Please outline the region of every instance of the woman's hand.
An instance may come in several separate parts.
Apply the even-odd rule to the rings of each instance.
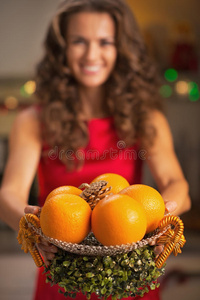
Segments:
[[[165,208],[167,213],[171,213],[174,214],[172,213],[176,210],[177,206],[177,203],[174,201],[166,201],[165,204]]]
[[[30,206],[26,206],[24,210],[25,215],[26,214],[31,213],[29,214],[34,214],[38,216],[40,213],[41,208],[38,206],[32,206],[28,205]]]
[[[174,210],[175,211],[177,207],[177,203],[174,201],[168,201],[166,202],[165,203],[165,207],[166,213],[171,213],[172,215]],[[158,256],[163,250],[164,246],[162,245],[157,245],[159,246],[155,246],[154,251],[155,255]],[[154,245],[157,243],[155,242],[154,242],[150,245]]]
[[[56,254],[58,250],[57,247],[41,238],[40,241],[39,245],[38,243],[37,246],[38,248],[43,257],[44,261],[47,266],[50,265],[52,259],[53,260],[55,256],[55,252]]]
[[[50,243],[45,240],[41,237],[40,239],[40,243],[37,244],[37,247],[43,257],[43,259],[45,263],[48,267],[49,264],[50,266],[51,260],[53,260],[55,256],[55,252],[56,254],[58,250],[57,247]],[[37,215],[39,215],[40,211],[40,207],[38,206],[26,206],[24,210],[25,213],[29,213]]]

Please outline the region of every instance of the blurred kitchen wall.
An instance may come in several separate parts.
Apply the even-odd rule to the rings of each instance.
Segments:
[[[0,77],[21,77],[30,76],[33,74],[35,65],[42,55],[42,44],[46,29],[50,19],[54,13],[58,3],[61,1],[57,0],[41,0],[43,1],[35,0],[1,0],[0,19]]]
[[[145,37],[150,50],[151,50],[162,67],[165,68],[169,66],[170,60],[170,56],[174,43],[181,39],[191,39],[195,46],[198,58],[200,58],[200,20],[199,16],[200,4],[199,0],[183,0],[179,1],[167,0],[159,1],[161,0],[142,0],[138,1],[132,0],[126,0],[134,12],[136,18]],[[191,31],[189,32],[184,32],[184,27],[181,32],[179,28],[181,24],[184,24],[190,28],[185,28],[185,31]],[[184,35],[188,35],[185,38]]]
[[[34,0],[1,0],[0,19],[0,77],[17,76],[32,76],[35,65],[42,55],[42,44],[47,25],[57,6],[60,0]],[[127,0],[134,12],[137,20],[142,30],[152,34],[152,38],[157,44],[156,46],[165,58],[168,56],[169,38],[173,34],[174,28],[178,22],[185,21],[189,22],[196,37],[200,36],[200,21],[199,14],[200,4],[199,0],[183,0],[179,1],[167,0],[142,0],[138,1],[134,0]],[[197,42],[199,48],[200,41],[198,37]]]

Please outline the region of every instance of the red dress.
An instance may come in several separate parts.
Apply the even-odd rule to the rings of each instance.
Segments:
[[[46,153],[45,155],[41,157],[38,170],[39,192],[39,206],[43,205],[47,195],[55,188],[64,185],[72,185],[78,187],[81,183],[85,182],[89,183],[97,176],[104,173],[116,173],[122,175],[128,180],[130,184],[141,182],[141,173],[142,161],[138,145],[130,148],[125,148],[125,144],[123,141],[119,141],[114,126],[112,118],[104,118],[102,119],[94,119],[88,122],[88,125],[90,140],[87,147],[83,150],[76,153],[59,153],[55,147],[54,152],[48,148],[44,149]],[[45,275],[42,273],[44,268],[40,268],[37,281],[36,292],[34,300],[66,300],[67,298],[58,293],[58,289],[57,286],[50,287],[50,284],[45,283]],[[84,165],[80,171],[67,172],[65,167],[59,158],[62,155],[67,155],[68,159],[75,159],[80,155],[84,156],[85,160]],[[143,299],[150,300],[154,300],[159,299],[159,291],[157,288],[155,291],[151,291],[143,297]],[[79,294],[75,299],[82,300],[86,300],[86,296]],[[90,300],[98,300],[97,296],[93,294]],[[126,299],[141,299],[140,297],[132,298],[130,297]]]

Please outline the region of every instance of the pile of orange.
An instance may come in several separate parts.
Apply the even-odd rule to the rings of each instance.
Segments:
[[[112,173],[105,173],[95,178],[91,183],[103,180],[108,182],[107,186],[105,187],[111,187],[110,193],[111,193],[115,194],[119,192],[123,189],[129,186],[130,186],[129,182],[122,176],[118,174]]]
[[[164,201],[160,193],[155,189],[149,186],[141,184],[136,184],[128,187],[119,192],[119,194],[123,195],[127,195],[139,202],[143,207],[145,211],[147,220],[147,226],[146,233],[148,233],[154,231],[158,226],[160,221],[163,217],[165,212],[165,206]]]
[[[79,243],[87,236],[91,229],[91,209],[88,203],[78,195],[83,191],[73,186],[64,186],[56,189],[51,192],[47,197],[44,205],[42,208],[40,216],[40,222],[41,228],[44,234],[49,237],[67,242],[75,243]]]
[[[163,199],[159,192],[153,188],[142,184],[129,185],[128,181],[120,175],[111,173],[106,173],[95,178],[92,182],[103,180],[107,181],[111,189],[108,195],[98,202],[93,211],[85,200],[80,197],[82,190],[72,186],[68,186],[60,187],[54,190],[49,194],[41,211],[40,220],[42,230],[45,235],[57,239],[68,242],[79,243],[88,235],[91,229],[98,241],[104,245],[118,245],[136,242],[142,239],[144,235],[156,229],[164,215],[165,207]]]
[[[45,201],[45,202],[49,199],[59,194],[69,194],[80,195],[82,191],[82,190],[76,187],[72,186],[61,186],[55,189],[51,192],[48,195]]]
[[[98,203],[95,207],[92,214],[92,229],[95,236],[102,244],[107,246],[114,245],[120,245],[138,241],[142,239],[145,234],[147,222],[145,213],[140,203],[128,196],[116,194],[116,195],[109,196]]]

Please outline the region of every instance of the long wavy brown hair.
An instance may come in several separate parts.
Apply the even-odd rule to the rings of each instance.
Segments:
[[[44,134],[49,144],[67,150],[76,150],[87,145],[89,137],[87,122],[79,119],[79,113],[81,109],[77,89],[77,83],[70,73],[66,57],[66,35],[67,21],[72,14],[85,11],[98,12],[106,12],[113,18],[116,28],[116,46],[118,54],[116,64],[112,73],[105,84],[106,95],[106,99],[109,109],[109,114],[113,116],[114,122],[119,138],[124,140],[127,145],[133,145],[139,138],[143,143],[152,142],[155,133],[146,125],[146,121],[149,111],[153,109],[162,109],[161,102],[158,92],[158,86],[157,73],[156,69],[150,60],[147,54],[146,48],[131,10],[123,0],[65,0],[60,6],[49,27],[45,42],[45,54],[42,60],[37,67],[36,80],[37,85],[36,94],[42,109],[42,119],[45,126]]]

